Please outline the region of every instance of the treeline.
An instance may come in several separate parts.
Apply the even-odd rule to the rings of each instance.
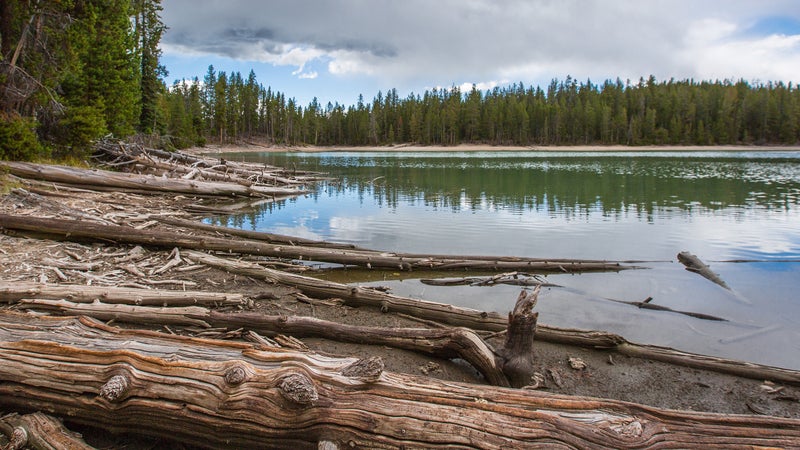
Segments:
[[[177,81],[168,91],[164,103],[167,132],[178,146],[202,143],[207,139],[226,144],[261,137],[275,144],[298,145],[351,145],[356,146],[413,143],[425,145],[456,145],[462,143],[486,143],[496,145],[570,145],[591,144],[654,145],[795,144],[800,142],[800,91],[790,83],[751,84],[746,82],[675,80],[658,82],[653,76],[634,83],[609,80],[600,85],[580,82],[570,77],[562,81],[553,80],[546,89],[518,84],[483,92],[474,87],[467,93],[457,88],[437,89],[400,98],[395,89],[377,95],[368,103],[360,96],[355,105],[319,104],[316,98],[307,106],[298,105],[295,100],[258,83],[252,70],[246,79],[239,73],[217,72],[212,65],[203,79]]]
[[[0,0],[0,159],[27,159],[48,155],[53,150],[57,156],[84,156],[93,140],[109,132],[122,138],[137,133],[150,133],[163,127],[160,104],[165,88],[162,79],[167,72],[159,62],[160,53],[159,42],[165,28],[160,18],[160,0],[73,0],[51,1],[27,0]]]

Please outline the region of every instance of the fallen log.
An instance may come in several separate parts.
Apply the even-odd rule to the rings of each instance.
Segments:
[[[705,278],[730,291],[731,289],[719,276],[711,270],[709,266],[704,263],[696,256],[686,251],[683,251],[677,254],[677,260],[685,266],[686,270],[699,274]]]
[[[123,304],[149,306],[181,306],[204,305],[224,306],[243,305],[246,301],[243,295],[232,293],[219,293],[195,291],[177,291],[131,288],[95,286],[54,284],[47,284],[31,282],[0,282],[0,301],[4,302],[13,303],[23,299],[44,299],[55,300],[62,299],[78,303],[89,303],[97,301],[109,304]]]
[[[427,329],[421,328],[394,328],[347,325],[311,317],[272,315],[244,312],[235,314],[215,312],[203,307],[181,307],[165,308],[123,305],[109,305],[97,302],[89,304],[80,304],[62,300],[35,300],[21,299],[18,303],[19,309],[53,312],[63,315],[82,315],[105,321],[121,322],[138,325],[173,325],[239,329],[243,328],[270,336],[281,334],[297,337],[318,337],[343,342],[388,346],[422,353],[446,359],[461,358],[479,371],[491,385],[509,386],[501,363],[484,341],[471,330],[464,328]]]
[[[384,312],[397,312],[420,318],[478,330],[498,332],[506,328],[507,320],[498,313],[482,311],[434,302],[398,296],[367,287],[352,286],[264,268],[255,264],[227,259],[193,251],[186,254],[193,260],[232,272],[271,282],[294,286],[307,295],[325,298],[338,298],[352,306],[368,306],[380,308]],[[634,343],[617,334],[606,332],[569,329],[537,324],[535,336],[537,340],[616,352],[645,359],[651,359],[678,365],[756,379],[777,381],[800,386],[800,372],[791,370],[741,361],[696,354],[663,347]]]
[[[98,302],[90,303],[77,303],[64,300],[22,299],[17,302],[18,308],[26,310],[53,311],[71,315],[86,315],[104,321],[116,321],[139,324],[196,326],[210,329],[210,324],[200,318],[208,314],[209,309],[198,306],[170,307],[153,307],[117,304],[111,305]]]
[[[258,241],[263,241],[275,244],[283,244],[333,248],[339,248],[354,249],[356,245],[348,244],[341,244],[330,242],[313,240],[296,237],[277,234],[247,230],[226,227],[206,224],[201,222],[170,217],[158,216],[153,216],[153,219],[166,224],[185,228],[226,234],[232,236],[236,236]]]
[[[40,450],[91,450],[95,448],[88,445],[79,434],[69,430],[57,419],[40,412],[24,415],[13,413],[0,417],[0,431],[9,438],[9,445],[2,449],[17,450],[27,449]]]
[[[138,330],[121,330],[86,319],[37,318],[0,311],[0,408],[15,410],[47,410],[56,415],[68,415],[71,421],[113,432],[134,433],[207,448],[334,448],[353,447],[386,448],[483,448],[551,446],[578,448],[700,447],[795,447],[800,445],[800,420],[762,416],[727,415],[667,410],[618,401],[555,395],[532,391],[462,384],[382,371],[381,364],[281,350],[256,350],[249,344],[172,336]]]
[[[126,226],[96,224],[83,221],[0,214],[0,228],[10,229],[49,234],[74,239],[156,246],[170,248],[176,247],[199,250],[208,250],[275,257],[363,266],[369,268],[381,267],[396,270],[411,270],[417,268],[442,270],[470,268],[480,270],[512,270],[574,272],[597,271],[616,271],[637,268],[616,262],[604,262],[577,260],[566,261],[560,260],[540,260],[528,258],[500,257],[492,260],[462,258],[457,256],[443,258],[418,255],[411,257],[391,253],[366,250],[337,249],[294,245],[277,245],[245,239],[227,239],[203,236],[188,236],[181,233],[146,230],[137,230]]]
[[[47,165],[19,162],[0,161],[0,167],[19,177],[84,186],[95,186],[122,190],[131,189],[137,192],[166,193],[178,193],[198,195],[221,196],[262,196],[285,195],[302,195],[308,191],[295,188],[264,186],[245,186],[233,183],[176,179],[113,172],[96,169],[83,169],[65,166]]]

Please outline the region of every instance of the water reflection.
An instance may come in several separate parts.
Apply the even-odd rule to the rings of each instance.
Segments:
[[[338,181],[321,184],[307,197],[278,202],[241,216],[217,218],[222,224],[395,251],[609,259],[674,260],[677,252],[688,249],[708,262],[747,304],[675,263],[652,264],[650,270],[598,275],[554,276],[554,282],[568,288],[548,291],[538,305],[547,324],[611,330],[635,340],[800,369],[798,337],[800,263],[717,263],[729,259],[779,260],[800,257],[800,156],[796,153],[682,153],[559,154],[531,153],[353,153],[226,155],[229,159],[246,158],[276,165],[331,173]],[[399,280],[389,274],[384,281],[395,293],[502,312],[510,308],[518,288],[434,288],[411,279]],[[603,297],[634,301],[650,297],[663,306],[729,318],[730,322],[710,325],[691,318],[641,310],[603,301]],[[771,332],[746,341],[731,341],[732,337],[775,324]]]

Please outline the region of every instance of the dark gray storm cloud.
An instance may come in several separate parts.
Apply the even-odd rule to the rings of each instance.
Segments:
[[[163,0],[163,18],[169,29],[162,40],[168,53],[205,53],[297,67],[299,74],[309,61],[323,61],[333,75],[368,74],[392,81],[418,79],[445,82],[507,80],[514,81],[544,76],[593,75],[632,77],[654,74],[658,77],[748,77],[752,72],[762,78],[782,78],[785,71],[800,73],[800,35],[743,35],[745,29],[760,17],[780,15],[800,18],[800,9],[793,0],[758,1],[630,0],[436,0],[333,0],[329,1]]]

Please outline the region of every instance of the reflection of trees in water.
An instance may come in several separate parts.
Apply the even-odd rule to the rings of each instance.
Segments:
[[[800,160],[715,158],[579,157],[557,158],[470,158],[447,157],[403,158],[374,156],[334,158],[307,159],[314,164],[308,168],[342,175],[341,181],[325,184],[312,194],[316,199],[357,195],[361,202],[370,197],[381,207],[396,208],[405,202],[433,208],[460,211],[500,209],[513,212],[532,211],[558,213],[569,218],[586,216],[591,211],[600,211],[610,217],[633,213],[651,219],[660,212],[694,214],[734,207],[751,207],[787,210],[800,204]],[[293,204],[291,200],[263,206],[251,214],[237,217],[232,225],[241,226],[270,210]]]

